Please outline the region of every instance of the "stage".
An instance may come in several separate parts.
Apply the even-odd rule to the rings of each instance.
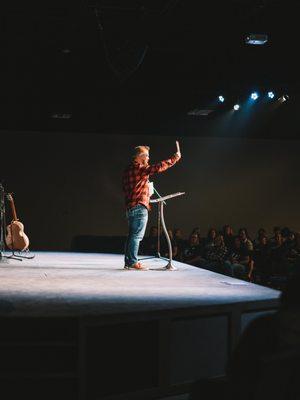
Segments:
[[[142,312],[199,307],[205,307],[215,305],[233,305],[239,303],[245,303],[249,304],[264,301],[277,300],[278,292],[264,287],[238,280],[222,275],[174,261],[177,271],[161,270],[168,262],[156,258],[143,261],[151,270],[145,271],[127,270],[123,268],[123,255],[110,254],[60,253],[38,252],[33,260],[11,260],[7,263],[0,263],[0,304],[6,304],[0,310],[1,314],[40,316],[51,315],[99,315],[121,313]]]
[[[8,386],[22,363],[21,357],[26,353],[26,359],[39,360],[38,364],[32,361],[30,379],[44,379],[49,385],[49,397],[58,394],[54,391],[57,387],[66,399],[76,397],[82,399],[113,398],[153,398],[186,390],[188,384],[199,378],[217,376],[224,374],[226,362],[242,331],[251,320],[264,313],[274,312],[278,306],[280,292],[174,261],[177,271],[160,270],[168,262],[157,259],[145,260],[145,264],[151,268],[147,271],[125,270],[123,266],[123,256],[114,254],[38,252],[32,260],[0,262],[0,306],[1,320],[0,345],[3,349],[9,342],[9,350],[3,364],[10,363],[11,369],[8,375],[4,367],[0,368],[0,382],[9,377]],[[23,377],[27,383],[28,361],[25,368],[18,371],[18,378]],[[65,360],[63,371],[57,369],[57,358]],[[40,352],[46,352],[45,365],[41,356]],[[50,384],[49,376],[55,380],[55,385]],[[29,393],[37,388],[33,383]]]

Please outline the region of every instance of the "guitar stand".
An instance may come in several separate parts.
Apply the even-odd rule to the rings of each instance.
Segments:
[[[21,261],[23,261],[23,259],[32,259],[36,256],[33,254],[34,255],[30,255],[30,250],[20,251],[16,254],[15,250],[13,248],[11,255],[5,256],[8,259],[13,259]],[[24,254],[28,253],[29,254],[28,256],[24,255],[21,254],[25,253]]]

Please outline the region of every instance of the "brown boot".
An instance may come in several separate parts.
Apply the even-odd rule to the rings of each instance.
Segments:
[[[149,268],[143,265],[139,262],[136,263],[132,265],[127,267],[128,269],[143,270],[149,270]]]

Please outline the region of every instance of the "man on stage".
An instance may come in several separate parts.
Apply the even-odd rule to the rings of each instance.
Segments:
[[[138,260],[138,253],[140,242],[144,236],[148,219],[148,211],[150,208],[149,203],[151,194],[151,184],[148,177],[154,174],[163,172],[180,160],[181,156],[178,142],[176,142],[177,148],[177,152],[170,158],[153,165],[149,164],[149,146],[137,146],[133,156],[133,160],[125,170],[123,176],[123,190],[125,195],[126,215],[128,220],[129,230],[125,246],[125,268],[140,270],[147,270],[148,268],[142,265]]]

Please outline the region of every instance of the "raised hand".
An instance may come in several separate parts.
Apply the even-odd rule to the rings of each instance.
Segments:
[[[181,153],[179,143],[180,142],[176,141],[176,145],[177,151],[175,154],[179,160],[180,158],[181,160]]]

